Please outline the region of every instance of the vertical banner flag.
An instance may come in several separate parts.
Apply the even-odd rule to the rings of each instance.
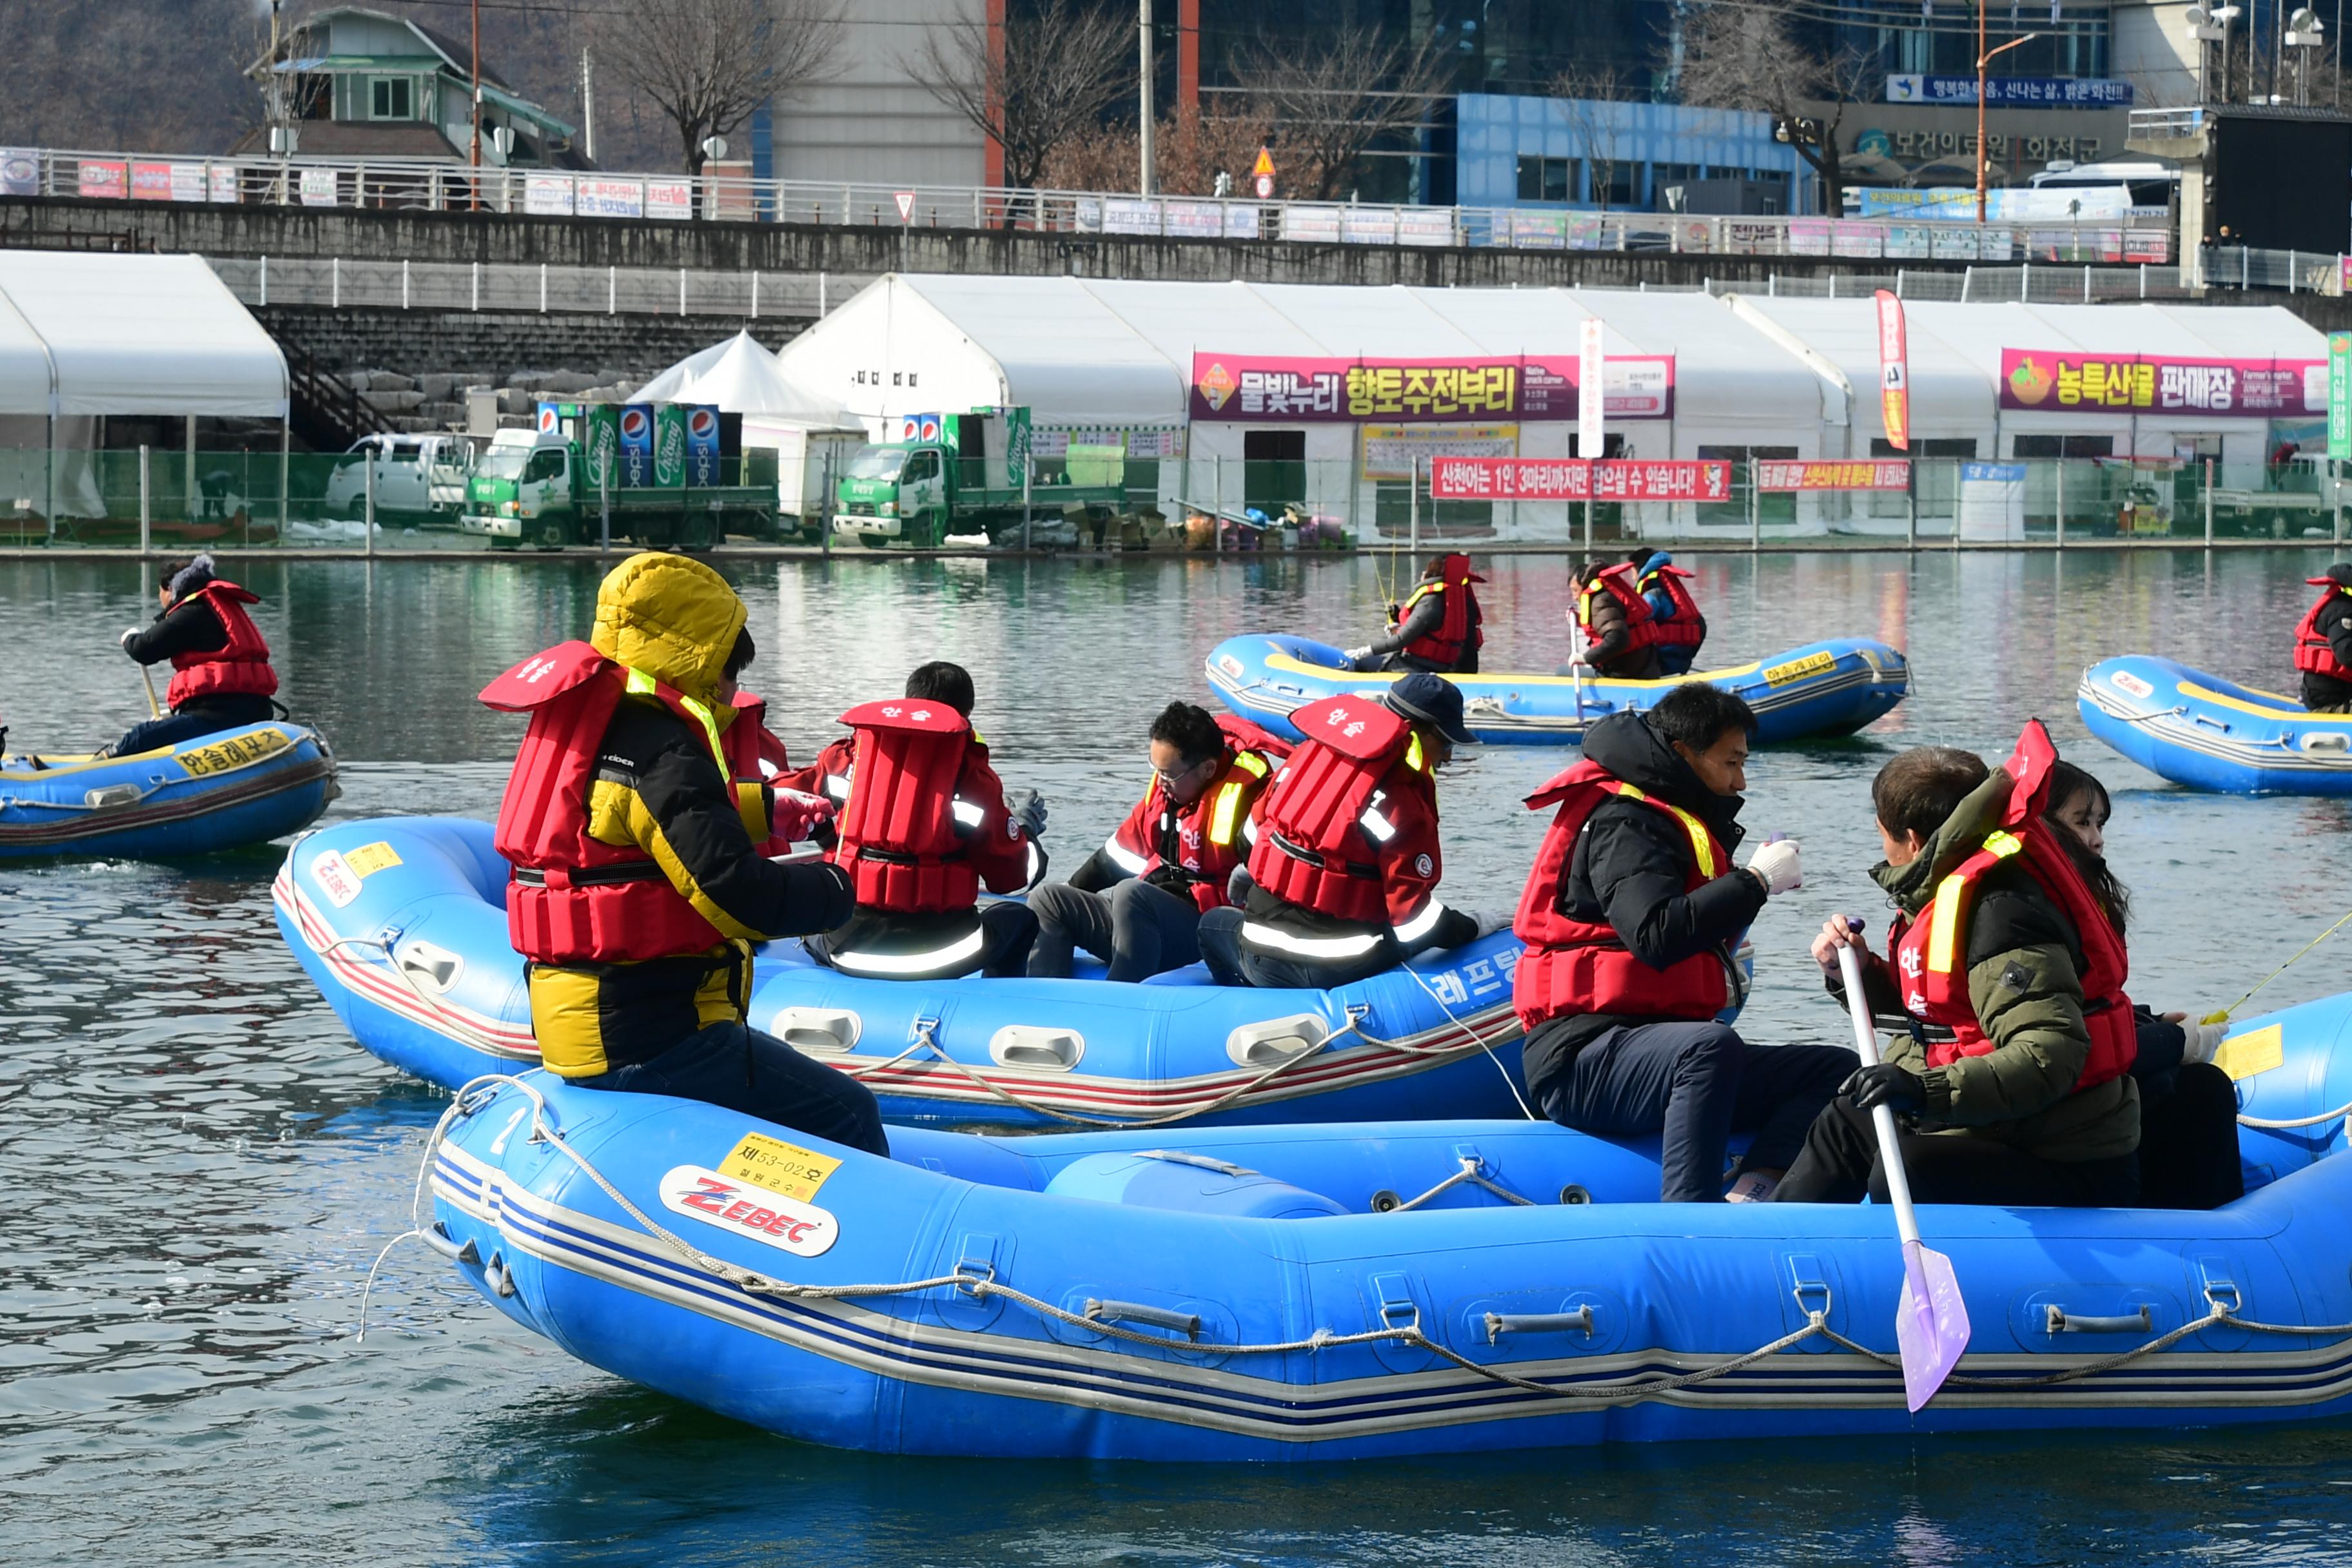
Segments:
[[[1579,457],[1594,461],[1605,456],[1603,385],[1605,374],[1604,328],[1601,319],[1589,316],[1580,323],[1578,412]]]
[[[2328,458],[2337,461],[2352,460],[2352,333],[2338,332],[2328,335],[2327,411]]]
[[[1883,419],[1888,442],[1896,451],[1908,451],[1908,402],[1906,331],[1902,300],[1890,290],[1875,290],[1879,349],[1882,369]]]

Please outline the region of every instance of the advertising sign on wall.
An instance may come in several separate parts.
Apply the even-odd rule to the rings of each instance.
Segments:
[[[1758,460],[1757,485],[1761,491],[1775,493],[1822,490],[1906,490],[1908,486],[1909,463],[1899,458],[1837,461]]]
[[[534,174],[525,177],[524,208],[525,214],[541,216],[572,216],[574,204],[572,178],[566,174]]]
[[[650,218],[682,221],[693,216],[693,193],[691,182],[684,179],[652,179],[644,182],[645,216]]]
[[[1364,426],[1362,477],[1373,480],[1403,480],[1418,472],[1427,472],[1433,461],[1441,458],[1465,457],[1508,458],[1517,453],[1517,426],[1507,424],[1423,425],[1376,424]]]
[[[1675,500],[1721,501],[1730,499],[1730,464],[1720,461],[1657,461],[1485,458],[1440,458],[1433,467],[1431,492],[1433,499],[1484,500]]]
[[[577,181],[573,200],[575,216],[640,217],[645,215],[645,194],[642,184],[634,180],[583,177]]]
[[[133,162],[131,167],[131,196],[136,200],[169,201],[173,196],[173,166],[169,162]]]
[[[1578,417],[1578,363],[1572,355],[1533,355],[1502,359],[1356,360],[1339,357],[1195,353],[1192,368],[1192,416],[1197,420],[1232,423],[1419,422],[1485,417],[1564,423]],[[1675,363],[1672,355],[1610,356],[1602,380],[1605,416],[1614,419],[1659,419],[1672,416]]]
[[[2146,355],[2105,355],[2005,348],[2002,352],[2000,404],[2003,409],[2089,414],[2191,412],[2244,417],[2297,416],[2324,417],[2328,405],[2326,360],[2194,359]]]
[[[1886,439],[1897,450],[1908,450],[1908,387],[1906,324],[1902,299],[1888,289],[1874,291],[1879,354],[1882,369],[1882,413]]]
[[[77,194],[83,197],[123,198],[127,196],[129,186],[128,164],[121,161],[82,159],[79,163]]]

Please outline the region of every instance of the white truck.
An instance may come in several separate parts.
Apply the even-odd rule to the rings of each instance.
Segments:
[[[464,436],[379,434],[364,437],[346,450],[349,458],[329,477],[324,505],[329,515],[360,521],[365,514],[369,469],[373,469],[375,510],[379,521],[453,525],[461,510],[476,453],[470,441]]]

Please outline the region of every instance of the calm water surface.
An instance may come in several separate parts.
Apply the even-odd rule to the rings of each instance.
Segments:
[[[2352,1427],[1612,1450],[1278,1470],[885,1458],[802,1447],[615,1382],[506,1323],[420,1248],[385,1263],[364,1345],[352,1338],[367,1266],[404,1221],[437,1095],[376,1064],[352,1044],[275,935],[267,889],[277,850],[191,864],[68,863],[0,870],[0,1181],[13,1201],[0,1262],[0,1556],[11,1563],[2137,1563],[2178,1555],[2235,1564],[2352,1561]],[[1698,588],[1725,663],[1830,634],[1871,634],[1907,649],[1918,681],[1912,700],[1863,738],[1768,753],[1750,765],[1749,826],[1803,838],[1809,881],[1760,921],[1757,1039],[1842,1040],[1843,1021],[1821,1001],[1801,946],[1829,911],[1879,912],[1866,783],[1893,749],[1932,740],[2003,756],[2021,719],[2037,714],[2117,792],[2109,854],[2137,891],[2134,993],[2160,1006],[2222,1006],[2342,910],[2344,803],[2200,798],[2166,786],[2090,742],[2073,712],[2082,667],[2111,652],[2154,649],[2273,690],[2292,683],[2285,645],[2321,555],[1697,557]],[[983,731],[1008,782],[1045,791],[1063,870],[1098,843],[1144,780],[1141,731],[1170,696],[1201,698],[1203,653],[1232,631],[1279,626],[1353,641],[1374,626],[1393,576],[1383,558],[1254,564],[856,563],[732,567],[762,651],[753,674],[797,755],[824,741],[835,715],[940,656],[974,669]],[[586,627],[597,574],[584,561],[268,564],[248,575],[293,708],[330,734],[346,768],[336,817],[428,811],[491,815],[520,726],[470,699],[502,667]],[[19,746],[87,747],[145,714],[136,673],[112,645],[148,609],[134,564],[0,562],[0,711]],[[1465,759],[1444,784],[1450,900],[1501,912],[1512,904],[1542,827],[1517,801],[1572,753],[1494,750]],[[1549,668],[1561,657],[1562,563],[1507,558],[1490,566],[1488,668]],[[2284,1004],[2341,989],[2347,952],[2330,944],[2265,992]]]

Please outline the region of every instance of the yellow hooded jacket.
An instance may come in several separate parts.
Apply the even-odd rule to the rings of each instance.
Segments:
[[[635,847],[657,864],[676,891],[728,939],[711,950],[646,961],[531,966],[529,982],[534,1026],[546,1067],[566,1077],[586,1078],[656,1058],[703,1026],[742,1020],[747,1006],[751,943],[831,929],[848,918],[852,906],[846,877],[828,865],[780,866],[757,853],[765,823],[754,825],[721,767],[721,738],[737,715],[719,699],[726,664],[747,619],[744,605],[719,574],[701,562],[667,553],[642,553],[621,563],[600,585],[591,645],[626,670],[630,692],[619,702],[599,746],[588,803],[589,836],[606,844]],[[654,694],[656,683],[678,692],[692,723]]]

